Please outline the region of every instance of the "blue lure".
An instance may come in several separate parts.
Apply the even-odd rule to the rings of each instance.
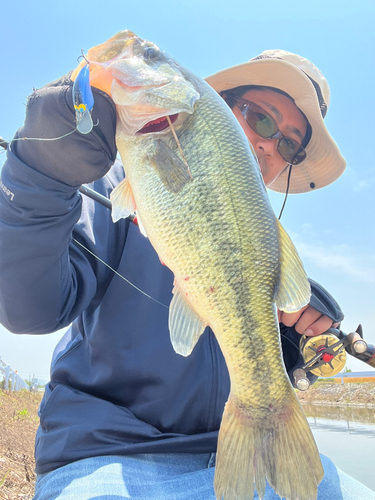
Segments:
[[[75,108],[77,128],[80,133],[85,134],[90,133],[93,127],[93,123],[91,115],[91,111],[94,105],[94,100],[90,84],[89,73],[89,65],[85,65],[78,74],[73,85],[73,103]]]

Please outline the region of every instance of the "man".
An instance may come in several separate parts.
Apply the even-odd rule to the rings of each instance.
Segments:
[[[109,96],[94,88],[93,122],[98,124],[89,135],[72,134],[55,141],[13,140],[2,173],[2,190],[0,196],[0,318],[5,327],[16,333],[44,334],[74,322],[54,352],[49,383],[40,410],[41,419],[35,446],[37,481],[35,499],[119,498],[150,499],[214,499],[213,480],[217,434],[229,388],[229,379],[224,360],[212,331],[208,328],[189,357],[175,355],[169,340],[167,321],[173,281],[172,273],[163,266],[149,243],[129,221],[112,224],[109,211],[87,199],[82,200],[77,190],[80,184],[92,182],[94,189],[107,196],[123,177],[122,167],[116,158],[114,138],[116,110]],[[315,163],[330,163],[322,156],[314,160],[316,137],[324,139],[324,152],[333,141],[316,116],[291,98],[268,89],[249,89],[241,97],[228,91],[243,84],[262,85],[251,80],[216,86],[214,74],[208,81],[232,103],[234,112],[258,155],[265,180],[278,190],[285,190],[285,168],[306,145],[306,160],[295,166],[290,181],[290,192],[306,191],[306,181],[319,187],[333,181],[344,169],[344,162],[333,145],[339,167],[329,178],[316,175]],[[24,127],[18,131],[16,138],[62,137],[75,126],[71,95],[73,83],[66,77],[34,93],[29,99]],[[312,303],[298,314],[281,316],[285,365],[290,375],[299,363],[298,340],[301,333],[319,334],[343,316],[334,299],[314,283]],[[340,499],[371,498],[371,492],[338,470],[324,457],[325,476],[319,489],[319,498]],[[259,132],[254,138],[249,108],[244,99],[265,108],[283,135],[259,139]],[[96,259],[91,252],[95,254],[155,300],[139,293]],[[314,84],[308,88],[308,99],[320,110]],[[272,74],[282,74],[283,59],[271,58],[276,61]],[[299,65],[291,62],[289,77],[302,74]],[[275,76],[272,84],[265,77],[263,85],[284,89]],[[269,487],[266,499],[277,498]],[[309,125],[312,136],[307,143]]]

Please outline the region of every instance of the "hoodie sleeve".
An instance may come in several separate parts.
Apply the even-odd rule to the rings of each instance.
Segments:
[[[109,245],[107,241],[114,237],[117,230],[114,224],[109,224],[110,211],[103,207],[94,207],[85,201],[84,206],[77,188],[51,178],[31,168],[16,157],[10,147],[1,174],[0,189],[0,321],[6,328],[15,333],[43,334],[55,331],[70,324],[93,300],[99,288],[108,279],[108,272],[97,265],[94,258],[75,244],[73,237],[92,249],[99,248],[102,259],[116,265],[117,254],[116,250],[120,245]],[[104,194],[113,187],[107,178],[97,182]],[[95,237],[92,225],[92,213],[95,209]]]

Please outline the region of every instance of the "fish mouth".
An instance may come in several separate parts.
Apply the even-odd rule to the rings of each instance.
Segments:
[[[151,121],[147,123],[138,131],[137,130],[137,135],[149,133],[153,133],[162,131],[169,127],[169,123],[166,116],[163,116]],[[169,115],[170,121],[173,123],[177,120],[178,114],[177,112],[177,114]]]

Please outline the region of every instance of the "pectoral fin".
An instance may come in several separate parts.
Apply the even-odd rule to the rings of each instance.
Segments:
[[[190,355],[194,347],[207,326],[191,307],[185,298],[175,286],[173,292],[173,297],[170,305],[169,318],[169,326],[171,341],[175,351],[182,356],[186,356]]]
[[[191,175],[187,166],[167,144],[160,140],[157,141],[154,141],[155,149],[155,153],[151,156],[148,157],[150,163],[154,169],[155,169],[166,188],[173,193],[179,193],[187,183],[192,180]]]
[[[279,231],[281,271],[280,274],[280,284],[275,301],[278,308],[283,311],[288,312],[294,312],[298,311],[309,302],[311,294],[309,283],[301,261],[299,257],[296,249],[289,236],[281,225],[277,220]]]
[[[112,203],[112,218],[113,222],[117,222],[120,218],[125,218],[134,213],[136,209],[136,206],[132,190],[129,181],[125,177],[114,189],[110,195],[110,199]]]

